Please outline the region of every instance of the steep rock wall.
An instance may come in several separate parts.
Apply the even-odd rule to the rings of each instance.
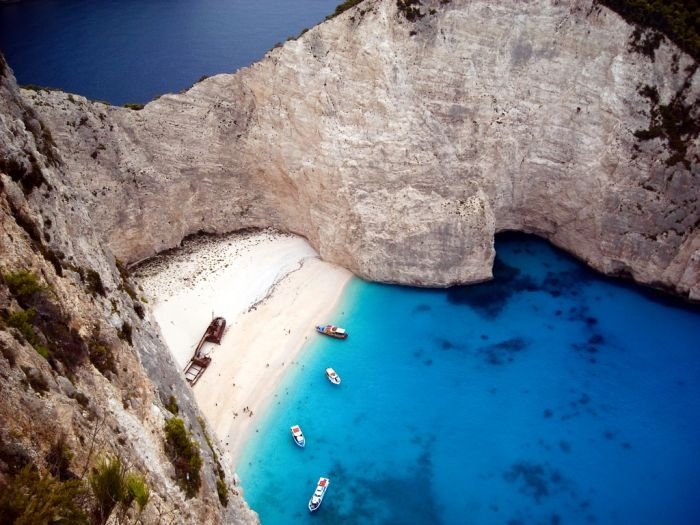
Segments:
[[[262,61],[233,75],[211,77],[182,94],[164,96],[138,111],[109,107],[60,93],[24,93],[47,118],[70,167],[71,181],[91,207],[91,218],[119,257],[133,261],[178,244],[183,236],[202,230],[220,232],[253,226],[271,226],[305,235],[325,258],[369,279],[410,284],[443,286],[489,278],[493,256],[493,234],[503,230],[520,230],[540,234],[605,273],[623,275],[700,300],[700,184],[697,137],[687,137],[683,161],[667,162],[674,155],[664,139],[640,141],[634,132],[649,128],[655,105],[648,93],[655,92],[661,105],[678,98],[697,118],[700,76],[692,59],[664,40],[653,59],[630,50],[628,43],[633,28],[614,13],[590,1],[423,1],[417,16],[406,16],[393,0],[369,0],[272,51]]]
[[[71,178],[47,126],[22,97],[9,69],[0,53],[0,491],[5,495],[18,490],[17,474],[22,467],[33,466],[46,481],[50,471],[56,479],[80,478],[85,489],[90,471],[106,457],[117,457],[131,470],[143,474],[151,494],[142,514],[122,517],[119,523],[258,523],[257,518],[235,491],[230,466],[226,468],[224,492],[230,492],[227,508],[220,503],[217,491],[216,443],[209,447],[198,420],[202,416],[172,357],[158,335],[157,326],[139,302],[127,292],[128,283],[117,268],[112,253],[92,227],[90,212],[76,192],[67,183]],[[171,395],[176,396],[181,417],[192,430],[203,459],[202,487],[193,498],[187,498],[176,482],[174,470],[165,450],[164,422],[172,415],[163,407]],[[11,276],[27,271],[44,290],[35,292],[13,290]],[[9,501],[0,497],[3,521],[18,519],[5,505]],[[89,496],[79,499],[88,516],[95,503]],[[47,522],[34,515],[24,515],[23,522]],[[33,307],[35,312],[25,324],[17,321]],[[16,499],[12,510],[30,511]],[[27,498],[47,497],[29,490]],[[50,502],[60,506],[66,500],[56,497]],[[35,500],[30,507],[42,507]]]

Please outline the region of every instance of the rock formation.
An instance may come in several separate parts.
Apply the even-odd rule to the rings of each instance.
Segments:
[[[664,40],[652,59],[629,48],[632,29],[621,17],[589,0],[566,2],[424,1],[413,17],[391,0],[368,0],[269,53],[262,61],[231,75],[218,75],[198,83],[184,94],[163,96],[139,111],[110,107],[61,93],[25,93],[48,122],[70,168],[71,187],[80,188],[96,226],[117,256],[132,262],[178,244],[184,236],[201,230],[221,232],[253,226],[273,226],[306,236],[323,257],[368,279],[431,286],[477,281],[490,277],[494,233],[508,229],[538,233],[605,273],[630,276],[639,281],[700,299],[698,138],[685,136],[685,157],[675,162],[668,139],[640,140],[634,133],[649,128],[653,106],[677,99],[697,116],[700,82],[695,61]]]
[[[141,514],[133,503],[118,523],[143,523],[257,523],[257,519],[232,487],[231,468],[218,467],[216,443],[209,444],[194,400],[142,303],[97,231],[93,229],[89,211],[82,198],[68,183],[72,179],[50,132],[37,113],[22,98],[4,58],[0,54],[0,400],[0,520],[14,523],[20,511],[33,512],[22,516],[21,523],[48,523],[48,516],[62,515],[69,523],[85,523],[84,511],[93,523],[103,523],[111,509],[100,508],[88,481],[102,461],[117,459],[133,474],[138,473],[151,492]],[[166,452],[165,420],[175,417],[163,407],[174,395],[181,419],[190,427],[203,460],[200,489],[189,499],[177,484],[183,484]],[[226,508],[219,499],[218,492],[229,498]],[[78,501],[82,511],[71,506]],[[109,523],[115,522],[116,509]]]

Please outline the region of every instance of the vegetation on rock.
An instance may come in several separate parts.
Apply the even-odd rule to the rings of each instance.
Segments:
[[[219,459],[216,451],[213,445],[206,429],[206,425],[204,419],[200,417],[198,420],[199,424],[208,446],[212,453],[217,469],[217,493],[220,501],[223,506],[228,506],[228,489],[225,478],[225,473]]]
[[[105,297],[106,295],[106,291],[102,281],[100,275],[97,271],[90,269],[85,270],[85,276],[87,283],[88,289],[92,295],[99,295]]]
[[[228,493],[228,488],[224,479],[218,478],[216,483],[217,489],[217,493],[221,504],[225,507],[228,505],[229,498]]]
[[[143,476],[126,468],[119,457],[105,458],[90,474],[89,483],[95,502],[95,506],[93,510],[93,523],[102,525],[106,523],[115,508],[119,506],[123,517],[131,505],[135,502],[140,513],[148,502],[150,495],[150,491]]]
[[[49,385],[46,379],[43,374],[39,369],[31,367],[20,367],[25,375],[26,384],[28,384],[35,392],[40,394],[45,392],[49,390]]]
[[[77,331],[71,325],[67,316],[58,305],[53,302],[48,293],[49,289],[38,284],[38,278],[26,270],[3,275],[3,281],[14,298],[22,309],[7,315],[4,320],[7,325],[17,328],[25,339],[42,355],[48,359],[53,368],[57,368],[58,363],[62,363],[68,372],[72,372],[84,361],[88,354],[87,345]]]
[[[88,519],[81,505],[86,493],[83,483],[79,480],[60,481],[49,474],[42,477],[36,468],[28,464],[9,480],[6,486],[0,492],[0,516],[3,523],[12,523],[18,525],[51,524],[79,525],[88,523]]]
[[[51,446],[45,458],[50,474],[59,480],[64,481],[77,478],[70,469],[70,463],[74,456],[67,444],[65,434],[60,433]]]
[[[32,273],[25,269],[15,272],[7,273],[2,276],[5,283],[8,287],[10,291],[16,298],[20,300],[28,298],[34,294],[42,291],[46,288],[38,282],[38,278]]]
[[[47,182],[37,160],[31,153],[25,153],[29,162],[29,166],[13,158],[4,157],[0,157],[0,171],[4,172],[14,181],[20,183],[25,194],[29,195],[33,190]]]
[[[119,289],[126,292],[135,302],[139,300],[136,292],[129,280],[130,276],[129,271],[121,260],[116,259],[115,263],[121,277],[122,282]]]
[[[24,453],[13,452],[13,447],[0,440],[0,472],[4,474],[0,487],[0,523],[20,525],[76,525],[83,524],[104,525],[117,508],[119,512],[114,523],[140,523],[139,519],[150,498],[150,489],[142,474],[126,468],[119,457],[105,458],[91,470],[87,480],[79,479],[70,470],[70,464],[73,454],[67,446],[65,436],[61,433],[46,456],[49,473],[42,473]],[[131,519],[127,518],[128,509],[134,509]]]
[[[686,93],[690,85],[690,79],[696,68],[697,64],[690,73],[684,85],[672,98],[667,104],[661,104],[658,90],[652,86],[643,86],[638,90],[641,95],[648,99],[651,106],[650,111],[650,123],[647,129],[637,130],[634,134],[637,139],[644,141],[658,138],[666,142],[670,154],[666,161],[666,166],[671,166],[677,163],[682,163],[687,169],[691,168],[692,159],[688,155],[688,145],[700,135],[700,99],[688,104],[686,100]]]
[[[37,344],[38,339],[32,323],[36,315],[36,310],[30,308],[26,310],[22,310],[9,314],[5,320],[5,323],[10,327],[18,330],[26,342],[33,346]]]
[[[184,425],[184,421],[176,416],[167,421],[164,428],[166,436],[166,453],[175,468],[176,478],[180,486],[185,492],[188,497],[195,497],[201,485],[201,477],[200,472],[203,464],[198,445]]]
[[[418,0],[397,0],[397,7],[400,13],[409,21],[414,22],[426,15],[421,13],[421,9],[422,3]]]
[[[16,222],[26,233],[33,243],[36,248],[46,261],[50,262],[54,268],[55,271],[58,276],[63,276],[63,271],[61,263],[61,255],[47,247],[42,240],[41,232],[32,218],[26,211],[15,204],[12,200],[7,200],[10,210]]]
[[[174,415],[178,415],[179,411],[179,406],[178,406],[176,397],[173,395],[171,395],[168,400],[169,401],[165,404],[165,408]]]
[[[131,324],[126,321],[124,321],[118,333],[119,337],[133,347],[132,332],[133,330]]]
[[[606,6],[619,14],[629,22],[640,27],[660,31],[681,48],[696,59],[700,58],[700,5],[697,1],[673,0],[597,0],[600,4]],[[649,49],[655,49],[658,43],[652,34],[650,40],[645,37],[639,41],[642,45],[646,45],[647,55]],[[644,51],[646,47],[642,47],[639,51]]]
[[[35,84],[24,84],[19,86],[23,89],[37,92],[41,91],[52,92],[64,92],[64,89],[47,86],[44,86]]]
[[[116,373],[116,364],[112,350],[108,344],[95,337],[88,345],[89,351],[89,358],[91,362],[103,375],[108,371]]]
[[[334,13],[328,16],[327,19],[333,18],[339,15],[357,5],[363,2],[365,0],[346,0],[338,5],[335,10]]]
[[[134,310],[138,317],[143,320],[145,317],[145,310],[142,304],[138,303],[139,302],[134,302],[133,305]]]

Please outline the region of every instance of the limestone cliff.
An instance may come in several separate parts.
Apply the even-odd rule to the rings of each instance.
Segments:
[[[22,98],[9,69],[0,54],[0,514],[2,522],[51,523],[144,523],[257,523],[257,519],[231,486],[231,470],[216,466],[216,443],[207,444],[194,400],[124,271],[119,272],[113,255],[100,239],[103,232],[93,230],[90,213],[82,198],[70,185],[70,171],[50,132],[37,113]],[[173,417],[163,406],[174,395],[183,421],[190,427],[204,463],[201,469],[201,488],[188,498],[180,487],[182,483],[166,450],[165,421]],[[105,508],[88,482],[97,466],[109,458],[118,458],[123,466],[143,480],[151,492],[142,512],[124,496],[124,507]],[[228,507],[221,505],[216,483],[222,494],[229,496]]]
[[[324,257],[368,279],[431,286],[444,286],[490,278],[494,236],[497,231],[518,230],[539,234],[606,273],[626,276],[700,300],[700,185],[697,135],[684,137],[682,154],[668,146],[678,142],[660,132],[645,141],[639,137],[672,102],[697,120],[700,79],[695,62],[665,40],[651,58],[632,50],[628,42],[634,29],[616,14],[590,0],[563,2],[547,0],[493,2],[470,0],[406,2],[368,0],[267,54],[264,60],[232,75],[219,75],[200,82],[183,94],[163,96],[139,111],[110,107],[61,93],[25,93],[48,122],[70,168],[68,177],[92,211],[90,215],[116,255],[131,262],[178,244],[185,235],[202,230],[217,232],[268,225],[305,235]]]

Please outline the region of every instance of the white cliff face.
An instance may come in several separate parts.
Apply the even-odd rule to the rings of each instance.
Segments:
[[[268,53],[263,61],[233,74],[209,78],[182,94],[164,96],[139,111],[104,106],[60,93],[25,93],[50,123],[73,180],[92,208],[91,217],[119,258],[134,261],[178,244],[184,236],[201,230],[221,232],[254,226],[272,226],[306,236],[323,257],[369,279],[440,287],[490,278],[494,233],[514,229],[537,233],[604,272],[623,275],[700,300],[700,181],[697,137],[688,138],[687,163],[665,164],[671,153],[662,139],[639,142],[633,132],[650,127],[650,101],[639,92],[642,86],[655,87],[663,105],[679,93],[690,107],[700,96],[700,77],[692,60],[666,41],[652,59],[627,49],[633,28],[612,12],[586,0],[559,2],[546,0],[489,2],[423,0],[422,19],[407,21],[393,0],[366,0],[358,6]]]
[[[24,465],[33,464],[44,477],[58,462],[46,454],[60,442],[66,471],[82,478],[105,457],[117,457],[126,465],[143,476],[151,494],[137,521],[148,525],[165,523],[256,524],[260,522],[234,487],[229,464],[221,479],[218,469],[216,443],[209,444],[198,418],[202,417],[190,389],[159,335],[157,326],[134,295],[127,292],[128,283],[115,264],[114,257],[101,240],[100,221],[91,221],[94,211],[84,205],[83,190],[71,187],[73,180],[44,122],[23,99],[4,59],[0,54],[0,422],[0,487],[11,490],[13,477]],[[191,429],[202,457],[201,486],[195,497],[187,498],[176,482],[176,473],[166,451],[165,420],[172,415],[163,407],[171,395],[178,399],[179,415]],[[33,337],[12,327],[9,315],[32,310],[10,286],[8,276],[27,270],[44,289],[39,308],[28,317]],[[223,507],[217,494],[218,479],[229,495],[228,505]],[[88,497],[78,501],[88,515],[93,504]],[[44,345],[44,354],[40,355],[38,345]],[[55,497],[57,506],[66,502]]]

